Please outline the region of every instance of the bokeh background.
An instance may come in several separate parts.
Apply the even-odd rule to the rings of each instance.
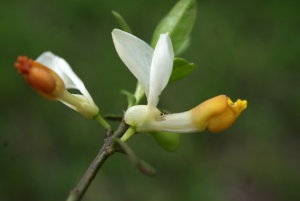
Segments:
[[[128,160],[126,156],[117,154],[107,160],[84,197],[82,201],[109,200],[179,201],[183,200],[194,201],[265,201],[300,200],[300,123],[300,96],[299,92],[300,60],[300,14],[298,1],[250,0],[241,1],[201,0],[198,4],[198,13],[194,28],[191,34],[192,42],[189,49],[180,56],[197,65],[196,70],[185,79],[168,86],[162,94],[159,107],[175,112],[185,111],[210,98],[220,94],[225,94],[234,99],[240,98],[248,100],[248,108],[231,128],[220,134],[212,134],[207,131],[200,133],[182,135],[181,147],[174,153],[167,152],[157,145],[151,136],[143,134],[133,136],[128,142],[134,151],[158,170],[158,177],[150,178],[141,174]],[[35,201],[65,200],[70,190],[74,188],[102,145],[105,131],[96,121],[88,120],[59,102],[49,101],[41,97],[28,86],[12,65],[19,54],[35,58],[45,51],[50,50],[66,59],[85,84],[103,114],[121,114],[126,107],[126,98],[118,92],[122,89],[134,91],[136,80],[117,56],[111,38],[111,29],[119,27],[111,13],[112,9],[118,12],[126,19],[134,34],[149,43],[158,21],[175,5],[176,0],[47,0],[7,1],[1,0],[0,5],[0,179],[0,201],[28,200]]]

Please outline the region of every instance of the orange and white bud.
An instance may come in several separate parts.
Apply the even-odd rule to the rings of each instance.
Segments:
[[[31,59],[29,59],[25,56],[19,56],[15,66],[20,74],[24,75],[25,79],[31,87],[44,97],[50,100],[58,100],[62,102],[71,108],[77,111],[84,116],[88,118],[94,118],[98,114],[99,110],[82,82],[72,70],[68,63],[63,59],[55,55],[50,52],[45,52],[39,57],[34,61]],[[75,94],[71,94],[66,90],[70,88],[78,89],[83,95]]]
[[[215,133],[221,132],[225,130],[231,126],[235,121],[239,115],[247,106],[247,101],[238,100],[234,104],[228,97],[224,95],[220,95],[204,102],[200,104],[194,108],[186,112],[180,113],[168,114],[164,114],[160,112],[157,108],[151,108],[148,106],[141,106],[143,105],[134,106],[128,109],[125,114],[125,120],[128,125],[134,126],[137,132],[162,132],[160,131],[183,133],[202,132],[207,128],[210,132]]]

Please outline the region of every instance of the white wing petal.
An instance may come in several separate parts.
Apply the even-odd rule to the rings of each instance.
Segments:
[[[139,81],[143,87],[146,95],[148,98],[149,90],[149,82],[151,62],[153,55],[153,49],[146,43],[133,35],[123,31],[116,29],[115,28],[112,32],[113,41],[117,52],[120,58]]]
[[[49,68],[55,72],[61,77],[64,82],[66,88],[72,88],[77,89],[88,99],[93,102],[93,101],[89,93],[81,80],[74,72],[68,63],[62,58],[55,55],[51,52],[47,51],[48,52],[45,52],[36,59],[37,62],[39,62],[45,66]]]
[[[174,54],[171,40],[168,34],[168,33],[164,34],[161,34],[155,49],[154,54],[152,60],[149,85],[149,90],[148,105],[151,106],[156,107],[158,103],[159,99],[159,96],[164,88],[165,88],[169,80],[172,71],[174,56]]]

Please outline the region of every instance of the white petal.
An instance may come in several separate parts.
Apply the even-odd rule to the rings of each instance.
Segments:
[[[168,34],[168,33],[164,34],[161,34],[155,49],[154,52],[152,60],[149,85],[149,90],[148,105],[151,106],[156,107],[158,103],[159,99],[159,96],[168,83],[172,71],[174,56],[174,54],[171,40]]]
[[[49,68],[55,72],[61,77],[64,82],[66,88],[68,89],[72,88],[77,89],[88,99],[93,103],[93,101],[89,93],[81,80],[74,72],[68,63],[62,58],[53,54],[53,53],[49,51],[45,52],[36,59],[37,62],[39,62],[45,66]]]
[[[151,62],[153,55],[153,49],[146,43],[133,35],[123,31],[116,29],[115,28],[112,32],[113,41],[117,52],[120,58],[139,81],[143,87],[146,95],[148,98],[149,90],[149,82]]]
[[[163,131],[170,132],[185,133],[200,132],[204,130],[206,126],[206,123],[203,128],[199,128],[192,120],[192,116],[190,111],[189,111],[181,113],[169,114],[163,116],[159,116],[155,118],[151,121],[146,122],[142,124],[137,125],[136,127],[136,131],[139,132],[158,132]]]

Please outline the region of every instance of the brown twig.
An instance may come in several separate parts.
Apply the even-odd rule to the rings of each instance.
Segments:
[[[103,164],[109,156],[116,152],[123,152],[117,147],[119,146],[115,146],[115,139],[122,137],[122,136],[126,131],[128,128],[128,124],[127,126],[123,119],[118,129],[113,133],[110,127],[107,131],[105,141],[104,139],[104,144],[92,163],[91,164],[82,178],[75,188],[71,191],[66,201],[80,201],[83,196],[95,177],[97,173]]]

